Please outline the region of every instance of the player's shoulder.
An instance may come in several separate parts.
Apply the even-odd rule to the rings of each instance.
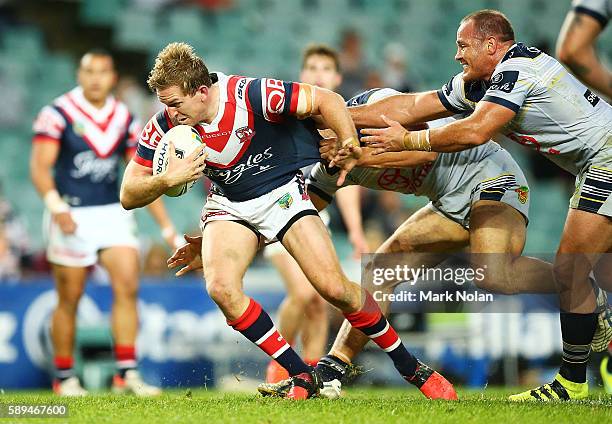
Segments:
[[[384,98],[392,95],[401,94],[400,92],[394,89],[390,88],[374,88],[357,94],[345,102],[348,107],[372,103]]]
[[[167,131],[174,126],[167,112],[166,107],[152,116],[147,122],[141,132],[139,138],[139,143],[147,145],[151,147],[155,147]]]
[[[534,69],[534,63],[546,60],[548,56],[539,49],[537,47],[529,46],[519,42],[510,47],[510,48],[505,54],[496,68],[496,70],[504,70],[516,68],[520,70],[527,70]]]
[[[612,0],[572,0],[572,7],[575,13],[584,14],[590,16],[595,19],[604,27],[605,27],[612,16]]]

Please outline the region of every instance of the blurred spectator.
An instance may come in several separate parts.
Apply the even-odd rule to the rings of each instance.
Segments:
[[[347,99],[364,90],[366,86],[366,77],[368,74],[368,70],[363,60],[362,43],[359,33],[353,29],[348,29],[343,32],[341,40],[340,57],[341,71],[343,75],[343,82],[338,90],[341,95]]]
[[[383,78],[378,70],[369,70],[367,74],[365,81],[365,88],[367,89],[387,87],[383,79]]]
[[[0,282],[18,280],[20,275],[19,266],[19,258],[11,248],[10,242],[6,233],[4,223],[0,220]]]
[[[121,76],[116,87],[116,97],[127,105],[129,110],[132,111],[139,120],[154,115],[159,109],[159,103],[156,97],[142,86],[134,76]]]
[[[384,49],[384,67],[382,71],[383,85],[385,87],[392,88],[402,92],[411,92],[415,90],[414,86],[409,80],[407,74],[407,61],[404,46],[397,42],[387,43]]]

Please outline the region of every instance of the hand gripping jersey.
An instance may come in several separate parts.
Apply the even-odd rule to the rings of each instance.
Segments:
[[[477,102],[482,100],[499,104],[516,112],[515,116],[494,140],[498,141],[507,138],[532,148],[572,174],[577,175],[597,153],[609,144],[612,136],[612,107],[593,93],[573,76],[555,59],[534,48],[519,43],[512,46],[494,70],[490,83],[479,81],[464,83],[461,73],[453,77],[437,94],[447,110],[457,113],[474,111]]]
[[[346,178],[371,189],[395,191],[407,194],[414,194],[418,196],[425,196],[433,200],[438,199],[448,187],[455,187],[462,181],[468,165],[481,161],[501,148],[497,143],[489,142],[475,148],[455,153],[440,153],[435,161],[411,168],[354,168]],[[389,88],[373,89],[360,94],[347,101],[347,106],[355,106],[373,102],[388,96],[401,93]]]
[[[200,123],[195,126],[205,143],[208,156],[205,174],[215,183],[216,190],[232,201],[241,202],[259,197],[285,184],[295,177],[300,168],[320,160],[318,149],[319,135],[312,119],[300,120],[291,115],[296,112],[299,92],[299,84],[264,78],[258,79],[216,73],[211,75],[214,83],[218,84],[220,93],[218,114],[210,124]],[[146,125],[141,135],[134,161],[151,168],[154,150],[164,133],[173,126],[166,109],[155,115]]]
[[[60,144],[60,152],[54,168],[54,178],[58,192],[72,207],[105,205],[119,202],[117,179],[119,174],[119,163],[121,158],[135,149],[140,128],[139,124],[129,112],[125,104],[109,97],[102,109],[95,108],[84,97],[81,88],[78,87],[54,100],[52,104],[44,107],[37,116],[33,126],[34,134],[33,142],[55,142]]]
[[[605,27],[612,16],[612,0],[573,0],[572,2],[573,10],[577,13],[587,14],[597,20],[601,24],[602,28]]]
[[[432,162],[414,167],[394,168],[376,168],[356,167],[349,172],[344,185],[359,185],[377,190],[393,191],[427,197],[431,200],[430,207],[468,229],[471,205],[480,200],[488,200],[504,202],[516,209],[527,219],[529,206],[528,185],[523,173],[507,151],[491,141],[475,148],[453,153],[439,153],[436,159]],[[310,176],[308,190],[329,202],[339,188],[336,184],[339,173],[331,174],[321,164],[317,164]],[[347,102],[350,107],[371,102],[399,93],[394,90],[386,88],[370,90],[354,97]],[[440,120],[431,124],[443,125]]]

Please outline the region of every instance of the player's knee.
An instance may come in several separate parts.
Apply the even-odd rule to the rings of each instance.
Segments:
[[[232,305],[241,295],[241,291],[235,288],[235,285],[224,279],[211,279],[213,280],[207,281],[206,288],[208,294],[217,305],[224,306]]]
[[[473,276],[474,274],[473,282],[479,288],[486,291],[498,294],[511,295],[519,293],[517,286],[512,279],[512,262],[507,258],[500,255],[482,255],[481,260],[476,263],[472,264]]]
[[[328,305],[326,301],[319,295],[315,293],[305,307],[305,312],[308,319],[318,320],[326,317]]]

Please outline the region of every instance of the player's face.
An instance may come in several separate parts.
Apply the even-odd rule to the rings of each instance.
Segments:
[[[175,124],[194,126],[202,121],[202,117],[205,110],[203,99],[204,94],[199,90],[193,95],[185,94],[181,88],[177,86],[173,86],[156,91],[160,101],[167,106],[169,116]]]
[[[493,69],[490,69],[486,47],[486,43],[477,35],[472,21],[468,21],[460,26],[457,32],[457,53],[455,56],[455,60],[459,61],[463,67],[463,81],[470,81],[488,79]]]
[[[104,102],[116,83],[117,76],[114,68],[113,59],[109,56],[101,55],[87,54],[82,59],[78,71],[78,84],[82,87],[85,98],[92,103],[99,103]]]
[[[332,58],[328,56],[315,54],[308,57],[305,63],[300,76],[301,83],[302,82],[313,85],[333,91],[336,90],[341,83],[341,76],[338,71]]]

